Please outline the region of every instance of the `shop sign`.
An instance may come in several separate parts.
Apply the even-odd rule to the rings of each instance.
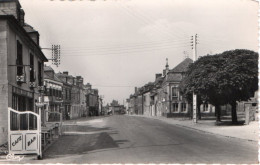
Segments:
[[[30,134],[26,134],[25,136],[26,142],[25,147],[26,145],[26,150],[29,151],[35,151],[39,148],[37,147],[38,141],[37,135],[36,133],[32,133]]]
[[[10,137],[10,149],[13,151],[22,151],[23,149],[23,144],[22,146],[23,142],[23,138],[22,134],[12,134]]]

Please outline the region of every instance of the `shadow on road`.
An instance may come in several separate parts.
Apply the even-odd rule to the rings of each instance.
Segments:
[[[121,144],[129,141],[125,140],[119,140],[115,141],[110,135],[111,134],[118,134],[118,132],[117,131],[113,131],[111,128],[107,127],[102,128],[98,128],[90,126],[78,125],[66,125],[63,130],[65,132],[72,132],[68,135],[64,135],[60,137],[58,141],[45,151],[44,155],[43,155],[45,159],[51,158],[64,157],[70,155],[76,155],[85,154],[91,151],[99,150],[101,149],[118,148],[120,143]],[[85,132],[86,134],[83,133]]]

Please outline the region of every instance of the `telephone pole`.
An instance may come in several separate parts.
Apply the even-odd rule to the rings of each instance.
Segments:
[[[197,39],[198,38],[197,34],[193,36],[192,35],[191,41],[192,39],[192,46],[191,44],[193,51],[193,61],[194,63],[197,59],[197,42],[198,44]],[[196,123],[197,123],[198,118],[197,113],[197,96],[193,91],[193,122]]]

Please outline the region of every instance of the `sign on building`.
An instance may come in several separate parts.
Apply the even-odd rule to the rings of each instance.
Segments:
[[[10,108],[8,108],[8,119],[9,117],[8,126],[8,136],[9,154],[36,154],[40,157],[42,156],[41,149],[41,124],[40,115],[30,111],[26,111],[22,112],[14,110]]]

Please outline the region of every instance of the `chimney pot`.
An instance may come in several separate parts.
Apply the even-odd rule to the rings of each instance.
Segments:
[[[68,75],[68,71],[63,71],[63,74]]]

